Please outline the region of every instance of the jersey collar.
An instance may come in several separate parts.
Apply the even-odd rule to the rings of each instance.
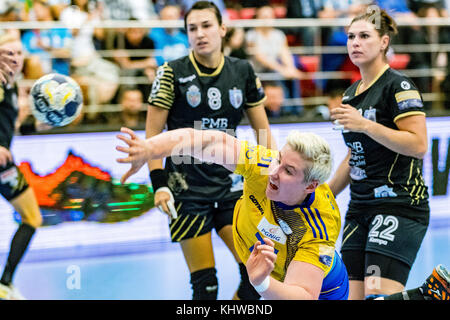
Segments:
[[[389,64],[386,64],[379,72],[373,80],[364,91],[364,92],[368,90],[384,73],[384,72],[390,68]],[[358,85],[355,92],[355,96],[360,94],[359,91],[360,86],[362,83],[362,81],[361,80],[358,84]]]
[[[221,56],[221,60],[218,66],[214,72],[210,74],[205,73],[201,72],[201,71],[194,57],[193,51],[191,51],[189,55],[189,58],[195,69],[198,75],[202,77],[210,77],[217,76],[221,71],[224,65],[225,59],[223,53]]]
[[[314,201],[315,199],[315,192],[309,194],[301,204],[296,205],[292,206],[282,203],[283,202],[274,201],[276,205],[280,208],[284,210],[292,210],[296,208],[300,208],[310,207]]]

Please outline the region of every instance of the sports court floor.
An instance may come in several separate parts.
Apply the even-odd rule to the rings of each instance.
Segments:
[[[188,271],[178,245],[167,242],[147,246],[145,252],[73,259],[52,260],[37,262],[30,261],[26,258],[16,273],[15,283],[27,299],[60,299],[65,300],[88,299],[138,299],[191,299]],[[407,285],[407,289],[420,285],[435,265],[441,263],[450,266],[449,246],[450,242],[450,230],[447,226],[431,225],[427,233],[412,270]],[[223,242],[214,233],[215,257],[217,266],[219,282],[219,299],[224,300],[231,298],[239,282],[238,268]],[[2,268],[4,259],[2,256]]]

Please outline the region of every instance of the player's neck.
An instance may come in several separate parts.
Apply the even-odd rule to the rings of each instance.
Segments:
[[[369,87],[370,87],[374,80],[375,80],[379,77],[379,73],[383,70],[387,63],[384,59],[379,59],[370,64],[365,65],[360,67],[360,71],[362,79],[361,82],[360,89],[360,93]]]
[[[221,61],[222,56],[222,52],[220,50],[209,55],[204,56],[202,55],[198,55],[195,51],[194,53],[194,57],[197,62],[204,66],[208,68],[214,69],[218,67]]]

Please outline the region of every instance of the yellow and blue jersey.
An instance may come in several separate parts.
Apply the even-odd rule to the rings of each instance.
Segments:
[[[283,282],[288,266],[292,260],[300,261],[312,264],[323,270],[325,275],[319,299],[346,299],[348,295],[348,281],[346,269],[334,248],[339,234],[341,223],[339,208],[328,185],[322,184],[300,204],[295,206],[289,206],[279,202],[269,200],[265,193],[268,181],[268,168],[270,163],[277,155],[278,151],[267,149],[262,146],[250,146],[247,142],[242,141],[239,159],[235,172],[244,177],[244,190],[243,195],[236,203],[233,220],[233,236],[236,250],[242,261],[246,262],[253,248],[254,243],[266,237],[274,241],[277,257],[271,277]]]

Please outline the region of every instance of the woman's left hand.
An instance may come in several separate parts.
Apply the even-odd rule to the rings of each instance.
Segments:
[[[352,106],[348,104],[341,104],[341,106],[330,110],[330,116],[332,120],[338,120],[334,124],[343,126],[345,130],[356,132],[365,132],[369,120],[364,118],[358,110]]]

